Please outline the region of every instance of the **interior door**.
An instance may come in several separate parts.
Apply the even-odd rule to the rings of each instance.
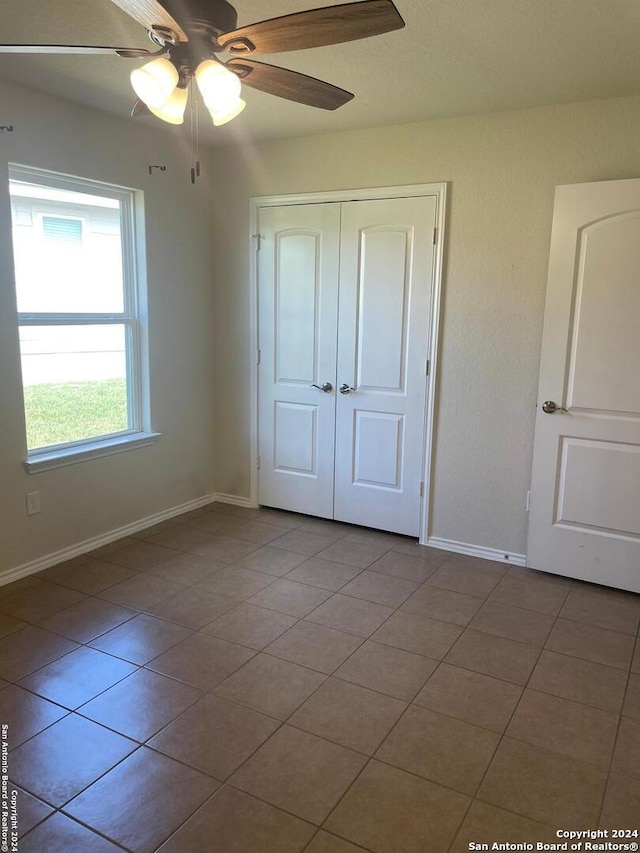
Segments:
[[[433,196],[343,203],[342,210],[336,417],[335,519],[415,536],[419,534],[428,354],[436,200]]]
[[[336,347],[339,254],[340,205],[328,203],[263,209],[260,215],[261,248],[258,254],[258,278],[260,363],[259,368],[259,503],[328,518],[333,518]]]
[[[602,584],[640,592],[640,179],[557,187],[554,213],[534,451],[527,563],[532,568],[567,575]]]

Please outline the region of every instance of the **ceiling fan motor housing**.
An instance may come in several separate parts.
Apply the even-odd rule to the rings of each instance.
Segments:
[[[163,0],[163,5],[172,16],[181,22],[182,26],[188,31],[191,37],[201,31],[203,35],[212,33],[217,34],[229,32],[237,28],[237,13],[234,7],[226,0]]]

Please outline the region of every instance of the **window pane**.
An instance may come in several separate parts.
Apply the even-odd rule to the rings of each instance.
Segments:
[[[24,313],[118,313],[124,310],[120,202],[115,199],[12,180],[10,186],[13,228],[13,239],[18,311]]]
[[[86,326],[23,326],[20,330],[20,337],[28,448],[33,449],[125,431],[130,428],[127,405],[126,354],[126,329],[124,325]]]

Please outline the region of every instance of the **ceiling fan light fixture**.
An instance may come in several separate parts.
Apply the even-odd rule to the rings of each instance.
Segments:
[[[161,108],[157,109],[149,107],[151,113],[166,122],[175,125],[182,125],[184,122],[184,115],[187,103],[188,95],[188,90],[185,88],[176,88]]]
[[[161,110],[174,93],[179,81],[179,73],[173,64],[166,58],[158,58],[133,71],[130,76],[131,84],[138,97],[152,110]]]
[[[207,107],[211,112],[225,113],[238,106],[241,90],[240,78],[234,73],[230,71],[221,63],[211,60],[204,60],[198,67],[195,74],[197,84]]]
[[[213,121],[214,126],[221,126],[226,124],[238,116],[243,111],[246,106],[246,102],[242,98],[238,98],[235,102],[230,102],[225,110],[216,110],[209,108],[209,111]]]

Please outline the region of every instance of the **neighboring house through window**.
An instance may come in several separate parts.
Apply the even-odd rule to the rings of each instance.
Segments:
[[[135,191],[77,178],[65,177],[24,167],[9,166],[16,290],[28,452],[27,470],[39,470],[126,447],[154,437],[150,432],[146,347],[146,297],[138,272],[136,250]]]

